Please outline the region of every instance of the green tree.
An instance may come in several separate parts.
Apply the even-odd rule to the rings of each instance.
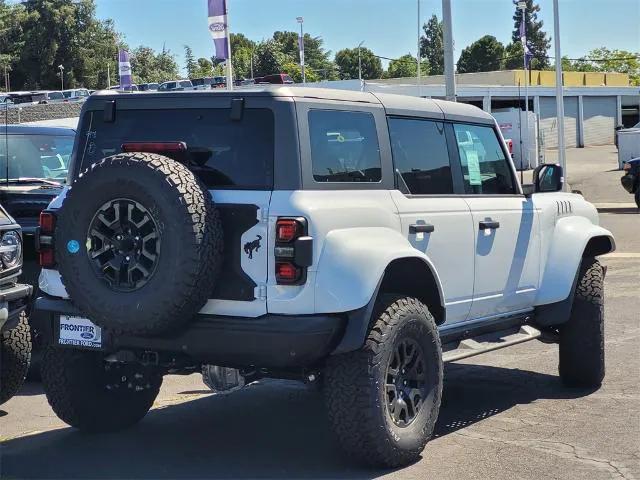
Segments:
[[[237,79],[250,78],[252,77],[251,70],[252,57],[254,54],[254,47],[240,47],[233,51],[232,52],[232,60],[234,77]],[[254,63],[255,61],[255,55],[254,57]]]
[[[584,62],[586,65],[590,65],[594,70],[604,72],[611,72],[624,73],[629,74],[631,85],[640,85],[640,52],[634,52],[602,47],[593,50],[588,53]],[[595,59],[596,61],[588,59]]]
[[[194,78],[198,78],[197,72],[198,68],[198,64],[195,59],[192,49],[188,45],[184,45],[185,59],[185,66],[188,79]]]
[[[334,75],[335,69],[330,59],[331,52],[324,49],[323,45],[324,41],[321,37],[312,37],[308,34],[304,34],[305,60],[305,64],[306,70],[311,69],[320,72],[327,73],[321,78],[327,78]],[[300,63],[298,42],[299,36],[298,32],[286,31],[276,31],[272,38],[281,45],[282,52],[292,58],[295,62]],[[308,75],[307,81],[310,81]]]
[[[300,64],[295,62],[289,62],[284,65],[283,69],[283,73],[289,74],[296,83],[302,83],[303,80],[301,68]],[[305,74],[307,83],[316,82],[322,79],[321,78],[312,67],[305,67]]]
[[[500,70],[505,49],[504,45],[493,36],[489,35],[485,35],[462,50],[457,66],[457,73],[483,72]]]
[[[406,54],[399,58],[390,61],[388,68],[384,75],[387,78],[394,78],[413,77],[417,76],[417,62],[415,57],[410,54]],[[429,65],[427,61],[423,60],[421,63],[421,75],[429,75]]]
[[[433,75],[440,75],[444,73],[444,54],[443,31],[443,23],[439,20],[435,14],[423,26],[424,35],[420,37],[420,57],[426,59],[430,67],[430,73]]]
[[[141,46],[132,51],[131,63],[133,78],[135,83],[143,83],[154,82],[159,83],[170,80],[175,79],[179,76],[178,66],[172,54],[168,51],[163,49],[161,53],[156,54],[154,50],[145,46]]]
[[[282,52],[279,43],[271,39],[260,43],[256,47],[254,53],[254,75],[257,77],[272,74],[282,73],[285,64],[294,62],[295,61]]]
[[[527,42],[528,47],[533,56],[531,68],[544,69],[549,66],[549,61],[547,54],[551,44],[551,40],[547,36],[543,29],[544,24],[542,20],[538,20],[539,5],[530,0],[526,0],[525,22]],[[522,15],[522,11],[516,7],[513,17],[514,23],[514,29],[512,35],[512,43],[520,43],[520,27]]]
[[[359,60],[358,47],[351,49],[344,49],[337,52],[335,58],[335,62],[340,72],[341,77],[345,79],[359,79]],[[362,69],[362,79],[377,79],[382,78],[383,70],[380,59],[374,55],[372,51],[363,47],[360,50]]]
[[[94,88],[106,86],[106,76],[107,64],[115,66],[115,57],[118,47],[123,44],[114,29],[112,21],[101,21],[96,18],[94,0],[27,0],[18,5],[9,5],[4,2],[0,5],[0,19],[9,16],[9,29],[2,28],[0,36],[15,37],[8,42],[13,52],[4,53],[4,37],[0,44],[1,53],[12,55],[12,88],[59,88],[60,82],[58,65],[64,65],[65,87],[85,86]]]
[[[200,57],[196,62],[196,70],[193,72],[194,76],[190,78],[195,78],[210,77],[214,76],[214,71],[212,62],[209,59]]]

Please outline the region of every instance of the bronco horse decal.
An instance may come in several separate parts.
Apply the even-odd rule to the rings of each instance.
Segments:
[[[244,246],[244,251],[248,256],[249,260],[253,258],[253,253],[254,251],[258,251],[261,245],[260,242],[263,238],[259,235],[256,235],[256,239],[250,242],[247,242]]]

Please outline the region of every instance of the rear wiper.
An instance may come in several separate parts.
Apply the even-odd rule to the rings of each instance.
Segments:
[[[54,181],[41,178],[33,177],[20,177],[18,178],[14,178],[3,181],[5,182],[0,181],[0,183],[17,184],[28,184],[35,183],[48,185],[55,186],[59,186],[63,185],[59,182]]]

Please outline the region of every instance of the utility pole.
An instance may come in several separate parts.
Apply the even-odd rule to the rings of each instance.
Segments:
[[[451,0],[442,0],[443,22],[444,36],[443,34],[444,52],[444,67],[446,90],[446,100],[452,101],[456,101],[456,91],[454,67],[453,37],[452,28]]]
[[[110,89],[111,85],[110,84],[110,66],[108,61],[107,66],[107,89]]]
[[[556,77],[556,103],[558,146],[558,157],[559,163],[563,170],[565,181],[564,185],[566,185],[567,172],[566,169],[565,146],[564,131],[564,112],[562,62],[560,42],[560,32],[559,9],[558,0],[553,0],[554,22],[555,65]]]
[[[306,84],[305,64],[304,47],[304,35],[303,26],[304,20],[302,16],[297,17],[297,21],[300,25],[299,51],[300,59],[301,71],[303,84]]]

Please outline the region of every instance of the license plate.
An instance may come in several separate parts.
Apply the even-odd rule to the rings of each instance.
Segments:
[[[59,344],[85,347],[90,348],[102,348],[102,332],[100,327],[95,325],[88,319],[76,316],[61,315],[59,325]]]

